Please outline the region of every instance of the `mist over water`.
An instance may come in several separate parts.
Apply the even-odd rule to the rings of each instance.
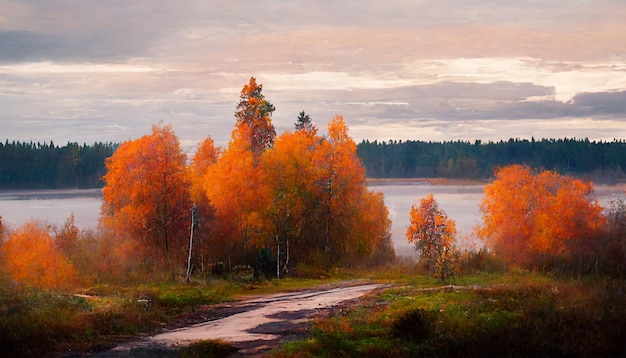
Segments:
[[[479,206],[484,196],[482,185],[432,185],[425,183],[397,180],[399,181],[367,184],[370,190],[382,192],[392,220],[392,238],[397,255],[415,257],[414,246],[408,243],[405,234],[410,222],[409,214],[411,206],[419,203],[420,199],[429,194],[433,194],[439,205],[457,225],[457,238],[462,249],[476,245],[480,247],[483,243],[468,241],[468,236],[474,226],[480,223],[481,217]],[[48,190],[26,191],[8,191],[0,192],[0,214],[4,224],[12,228],[16,228],[33,218],[60,227],[73,212],[75,216],[75,224],[81,229],[97,229],[102,199],[100,189],[89,189],[87,190]],[[624,197],[625,185],[620,186],[595,186],[595,192],[600,205],[607,208],[610,197]]]

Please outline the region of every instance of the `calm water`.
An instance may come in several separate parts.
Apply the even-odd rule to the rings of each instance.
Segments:
[[[441,209],[445,211],[450,219],[455,220],[457,228],[457,236],[460,248],[480,247],[483,243],[472,241],[468,237],[474,226],[481,223],[481,214],[478,208],[484,197],[483,185],[430,185],[426,183],[405,182],[399,181],[397,182],[367,185],[371,190],[380,191],[385,195],[385,201],[390,213],[392,224],[392,237],[397,255],[410,256],[415,256],[414,246],[408,243],[405,234],[410,222],[410,210],[412,205],[419,205],[420,199],[429,194],[433,194]],[[608,207],[609,197],[624,197],[626,185],[614,186],[597,185],[595,189],[596,198],[602,207]]]
[[[447,213],[448,217],[456,221],[458,237],[461,238],[471,232],[472,227],[478,223],[481,216],[478,207],[483,198],[483,187],[479,185],[430,185],[426,183],[402,182],[371,185],[367,186],[372,190],[379,191],[384,194],[386,204],[389,210],[392,223],[392,237],[397,255],[414,256],[414,246],[408,243],[405,234],[410,222],[410,210],[412,205],[419,205],[420,199],[431,193],[441,208]],[[465,241],[461,244],[465,246],[472,244]]]
[[[465,238],[471,231],[472,227],[480,222],[479,205],[483,198],[483,187],[479,185],[432,185],[421,183],[396,181],[396,182],[367,185],[372,190],[383,192],[392,220],[392,236],[397,255],[414,256],[414,249],[406,240],[405,233],[408,227],[410,209],[413,204],[419,204],[420,199],[429,194],[433,194],[439,205],[456,223],[461,246],[466,247],[472,244]],[[88,190],[60,190],[0,192],[0,214],[5,224],[15,228],[32,218],[48,222],[53,225],[62,225],[70,214],[74,212],[76,225],[82,229],[97,227],[101,203],[101,193],[98,188]],[[611,196],[624,196],[624,186],[596,186],[596,194],[601,205],[606,206]]]
[[[4,224],[15,228],[20,226],[31,219],[35,219],[59,226],[63,225],[67,218],[74,212],[75,223],[80,229],[97,228],[101,202],[101,189],[86,189],[84,190],[59,190],[15,191],[0,191],[0,215],[3,219]]]

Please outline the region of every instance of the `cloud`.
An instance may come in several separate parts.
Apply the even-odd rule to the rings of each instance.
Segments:
[[[59,34],[29,31],[6,31],[0,33],[0,62],[7,63],[13,63],[25,61],[36,62],[53,60],[66,62],[77,61],[95,61],[100,62],[124,59],[142,54],[150,46],[146,38],[132,40],[132,34],[127,34],[126,38],[122,38],[122,34],[111,34],[85,33],[79,32],[75,33]]]
[[[569,117],[590,117],[609,114],[623,118],[626,114],[624,92],[602,92],[590,94],[578,94],[572,101],[562,102],[554,99],[554,88],[531,84],[499,81],[494,83],[467,83],[447,82],[382,89],[368,89],[325,91],[316,91],[300,90],[289,93],[293,101],[299,101],[307,95],[311,102],[323,103],[326,108],[342,112],[346,117],[358,122],[373,120],[381,124],[391,123],[414,119],[436,119],[444,121],[485,120],[495,119],[502,120],[550,119]]]
[[[626,122],[626,91],[618,91],[614,92],[588,93],[580,93],[573,97],[571,104],[578,108],[586,109],[595,114],[611,114],[620,115]]]
[[[393,0],[376,2],[246,1],[211,2],[192,0],[182,3],[165,0],[111,1],[84,0],[76,2],[50,0],[32,2],[0,0],[0,99],[2,134],[11,139],[54,137],[56,141],[124,140],[145,134],[153,123],[171,122],[184,143],[191,143],[211,134],[219,145],[226,145],[234,124],[233,114],[241,87],[254,75],[264,86],[264,94],[277,107],[273,120],[278,132],[292,128],[298,113],[305,109],[322,130],[333,115],[342,114],[350,127],[363,138],[393,135],[396,139],[422,135],[428,138],[523,136],[530,133],[538,137],[555,133],[552,122],[580,134],[587,130],[590,137],[606,138],[608,127],[614,136],[623,133],[626,44],[624,40],[626,5],[618,0],[595,2],[573,1],[565,7],[558,1],[497,1],[472,0],[457,2]]]

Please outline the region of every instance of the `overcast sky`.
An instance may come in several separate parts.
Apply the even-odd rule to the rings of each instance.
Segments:
[[[571,137],[603,140],[626,139],[626,1],[620,0],[500,0],[457,0],[316,1],[242,0],[218,1],[196,0],[76,0],[50,1],[0,0],[0,140],[72,142],[123,141],[149,133],[151,124],[171,123],[184,146],[190,148],[210,134],[219,145],[226,145],[234,125],[234,112],[241,88],[253,76],[263,85],[265,97],[277,107],[272,119],[279,133],[292,129],[298,113],[304,109],[323,132],[333,115],[342,114],[354,140],[506,140],[510,138],[554,138]]]

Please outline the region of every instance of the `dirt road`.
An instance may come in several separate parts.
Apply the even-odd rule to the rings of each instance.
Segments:
[[[260,296],[217,307],[216,314],[220,318],[151,336],[117,347],[110,351],[96,355],[100,357],[132,357],[134,352],[145,350],[157,350],[181,347],[202,339],[222,339],[233,343],[239,349],[238,356],[257,355],[276,347],[280,341],[304,335],[308,326],[308,322],[319,313],[329,308],[358,298],[384,286],[379,284],[363,283],[339,284],[335,287],[322,287],[305,291]]]

